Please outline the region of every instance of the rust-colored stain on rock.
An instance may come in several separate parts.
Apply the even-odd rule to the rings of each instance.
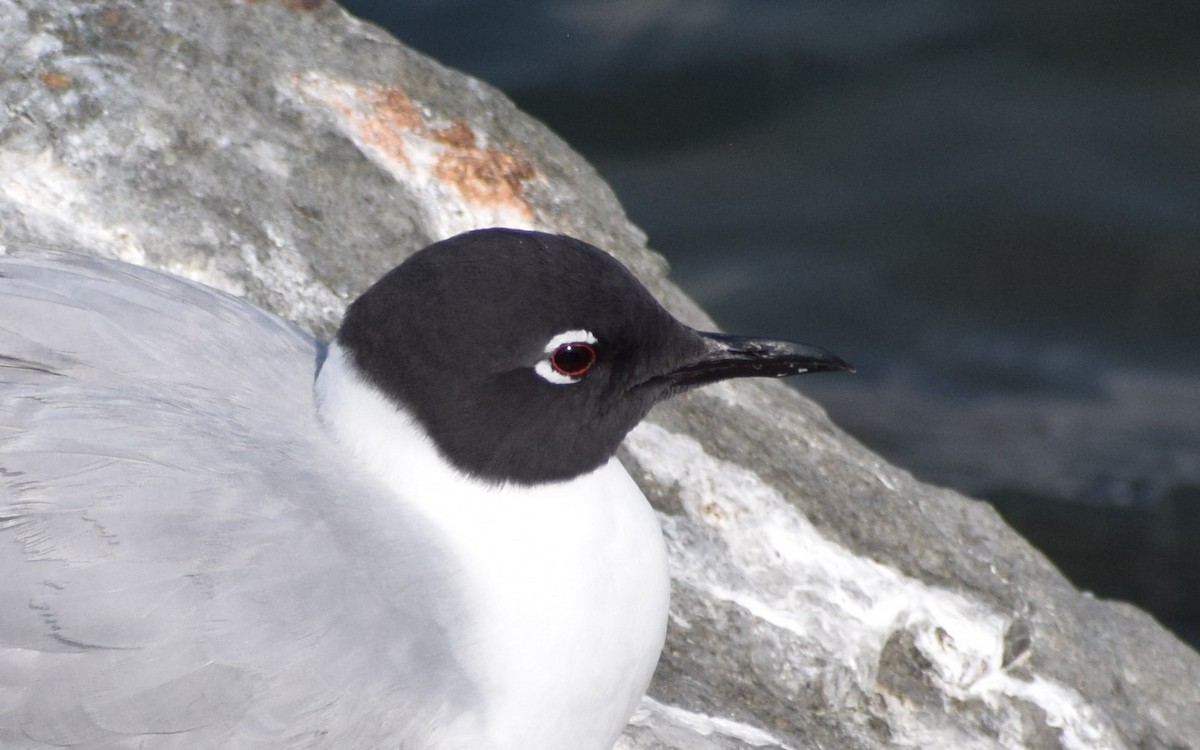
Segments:
[[[442,180],[453,184],[468,198],[479,203],[524,203],[521,193],[522,182],[535,177],[536,171],[530,162],[492,148],[452,148],[440,157],[435,168],[435,175]]]
[[[125,13],[121,8],[115,7],[111,7],[105,9],[99,16],[100,23],[108,30],[112,30],[122,26],[126,21]]]
[[[275,0],[277,3],[290,10],[301,12],[310,12],[322,9],[328,4],[327,0]],[[266,0],[246,0],[247,4],[264,2]]]
[[[321,9],[326,5],[326,0],[287,0],[286,5],[289,9],[304,12],[309,12]]]
[[[521,182],[534,178],[536,171],[531,162],[493,148],[479,148],[475,134],[467,123],[457,120],[449,126],[432,131],[433,138],[448,147],[437,160],[434,173],[441,180],[455,184],[466,197],[481,203],[512,203],[521,200]]]
[[[537,176],[537,170],[530,161],[491,146],[481,146],[477,136],[468,123],[458,120],[443,126],[431,126],[418,106],[398,87],[375,84],[362,85],[327,79],[314,72],[296,77],[297,88],[307,97],[336,112],[360,144],[370,150],[390,168],[415,169],[418,163],[440,182],[452,186],[466,199],[477,204],[502,205],[530,217],[534,213],[522,196],[523,183]]]
[[[351,87],[361,102],[367,104],[368,110],[359,114],[344,113],[353,123],[360,138],[365,142],[381,150],[387,157],[405,165],[410,164],[404,149],[403,137],[405,133],[421,130],[424,126],[424,120],[413,102],[401,91],[393,87]]]
[[[65,90],[71,87],[73,81],[71,76],[61,71],[53,70],[41,73],[38,77],[41,82],[47,87],[54,90]]]
[[[451,125],[431,131],[433,137],[440,142],[456,148],[474,148],[476,143],[475,135],[467,123],[461,120],[456,120]]]

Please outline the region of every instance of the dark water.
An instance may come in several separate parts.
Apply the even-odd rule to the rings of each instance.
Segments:
[[[857,364],[859,375],[796,380],[862,441],[924,478],[988,499],[1083,588],[1141,604],[1194,644],[1200,644],[1200,4],[1192,0],[1015,0],[1005,3],[940,0],[630,0],[509,4],[353,1],[350,10],[387,26],[405,43],[502,88],[527,111],[547,122],[595,164],[673,267],[673,276],[728,329],[786,336],[827,346]]]

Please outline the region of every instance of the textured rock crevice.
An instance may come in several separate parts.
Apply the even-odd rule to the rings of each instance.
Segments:
[[[720,384],[663,406],[627,442],[621,456],[659,509],[672,554],[675,594],[669,639],[651,695],[622,741],[624,748],[1200,748],[1200,658],[1140,611],[1081,595],[983,503],[919,483],[842,434],[815,405],[779,383]],[[441,67],[326,2],[80,3],[0,0],[0,243],[7,247],[52,246],[110,256],[165,269],[240,294],[323,336],[333,330],[344,303],[401,258],[436,238],[477,226],[503,224],[570,233],[609,250],[633,269],[674,313],[695,326],[711,325],[705,314],[666,280],[666,266],[624,216],[612,192],[577,154],[487,85]]]

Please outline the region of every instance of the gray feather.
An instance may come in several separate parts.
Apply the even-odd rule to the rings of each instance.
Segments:
[[[310,388],[321,346],[306,334],[236,298],[166,275],[89,257],[16,255],[0,258],[0,644],[0,748],[369,747],[399,737],[404,747],[420,747],[453,716],[469,715],[475,700],[451,654],[462,618],[454,572],[431,531],[387,499],[384,489],[347,473],[316,421]]]

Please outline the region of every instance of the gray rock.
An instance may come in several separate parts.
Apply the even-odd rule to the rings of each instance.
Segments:
[[[1132,606],[1095,600],[1073,588],[985,504],[920,482],[870,453],[832,425],[818,407],[779,382],[717,385],[662,406],[627,441],[622,456],[660,511],[672,555],[675,591],[670,634],[655,683],[621,744],[626,748],[1200,748],[1200,657]],[[710,325],[708,317],[666,280],[666,269],[588,163],[487,85],[440,66],[322,1],[160,3],[0,0],[0,244],[75,248],[163,268],[248,297],[323,336],[331,333],[344,303],[404,255],[435,239],[484,224],[522,226],[573,234],[612,251],[635,271],[673,312],[695,325]]]

